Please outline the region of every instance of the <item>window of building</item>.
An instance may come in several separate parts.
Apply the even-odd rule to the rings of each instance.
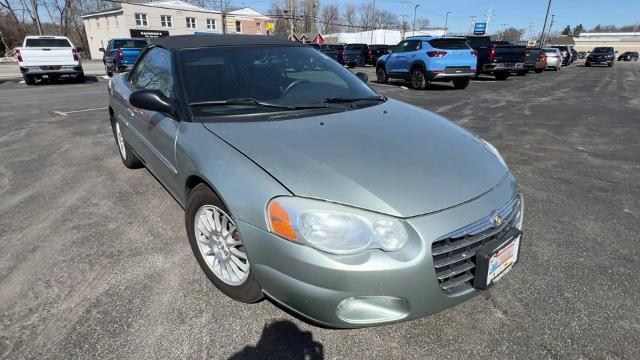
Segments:
[[[260,21],[255,23],[256,27],[256,33],[258,34],[262,34],[262,29]]]
[[[164,28],[172,28],[173,26],[172,20],[172,16],[162,15],[161,18],[161,26]]]
[[[186,25],[187,29],[195,29],[197,28],[196,19],[197,18],[191,17],[187,17],[186,20]]]
[[[139,13],[135,13],[135,16],[136,26],[144,27],[148,27],[148,23],[147,14]]]
[[[243,32],[242,31],[242,26],[241,21],[235,21],[236,32],[239,33]]]
[[[216,30],[216,23],[215,19],[207,19],[207,29],[210,30]]]

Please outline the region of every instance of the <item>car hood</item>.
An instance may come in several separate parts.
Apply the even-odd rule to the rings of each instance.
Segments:
[[[508,173],[507,168],[488,150],[480,139],[438,115],[391,99],[382,104],[361,109],[318,116],[279,121],[203,123],[205,127],[244,154],[268,172],[295,195],[326,200],[400,217],[408,217],[433,212],[454,206],[479,196],[495,187]]]

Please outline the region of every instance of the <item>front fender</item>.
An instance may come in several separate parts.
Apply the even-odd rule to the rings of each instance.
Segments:
[[[292,195],[288,190],[263,169],[246,156],[206,128],[202,123],[194,122],[182,122],[180,128],[176,145],[176,155],[179,181],[183,184],[176,197],[184,208],[188,198],[187,180],[192,176],[197,176],[202,179],[214,190],[236,219],[245,222],[263,230],[267,230],[265,211],[268,201],[274,197],[285,195]]]

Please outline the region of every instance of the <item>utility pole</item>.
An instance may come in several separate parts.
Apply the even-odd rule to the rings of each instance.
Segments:
[[[529,23],[528,29],[529,33],[529,36],[527,38],[528,40],[532,40],[533,38],[533,23]]]
[[[295,1],[291,0],[289,2],[290,8],[289,6],[290,20],[290,37],[293,41],[294,37],[294,19],[293,6],[294,2]]]
[[[555,22],[554,17],[555,19],[555,15],[552,15],[552,17],[549,27],[547,35],[547,37],[546,41],[548,41],[548,39],[549,39],[551,35],[551,31],[552,27],[553,26]]]
[[[42,27],[40,22],[36,0],[31,0],[32,8],[33,8],[33,12],[38,32],[39,35],[43,35]]]
[[[223,0],[220,0],[220,9],[222,26],[222,30],[223,34],[225,34],[227,33],[226,24],[226,15],[223,6]]]
[[[376,0],[373,0],[372,18],[372,22],[375,26],[375,10]],[[373,45],[373,37],[374,29],[371,29],[371,34],[370,45]]]
[[[447,28],[448,22],[448,17],[451,12],[452,11],[448,11],[446,14],[444,29],[445,29],[445,34],[449,33],[448,32],[448,26]]]
[[[550,11],[552,0],[548,0],[548,6],[547,8],[544,22],[541,36],[539,42],[540,42],[540,46],[543,47],[544,46],[544,42],[545,34],[548,18]]]
[[[419,4],[418,4],[414,6],[414,10],[413,25],[413,36],[415,36],[416,24],[416,20],[417,8],[421,5]]]
[[[405,39],[406,25],[406,12],[407,0],[403,0],[403,6],[402,23],[401,36],[403,41]]]
[[[473,25],[475,22],[475,20],[476,16],[469,16],[470,20],[469,35],[473,35]]]
[[[489,26],[490,24],[493,11],[491,6],[490,6],[487,12],[486,21],[486,28],[485,33],[486,35],[489,31]]]

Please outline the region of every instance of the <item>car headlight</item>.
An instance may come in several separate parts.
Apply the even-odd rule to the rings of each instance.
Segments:
[[[409,235],[402,220],[392,217],[329,202],[296,197],[279,197],[271,200],[267,206],[267,218],[270,231],[288,240],[313,247],[319,250],[334,254],[353,254],[370,249],[381,249],[387,251],[398,251],[407,243]]]
[[[497,149],[490,143],[483,139],[481,139],[485,147],[488,151],[489,150],[507,169],[508,167],[506,163],[501,155]]]

